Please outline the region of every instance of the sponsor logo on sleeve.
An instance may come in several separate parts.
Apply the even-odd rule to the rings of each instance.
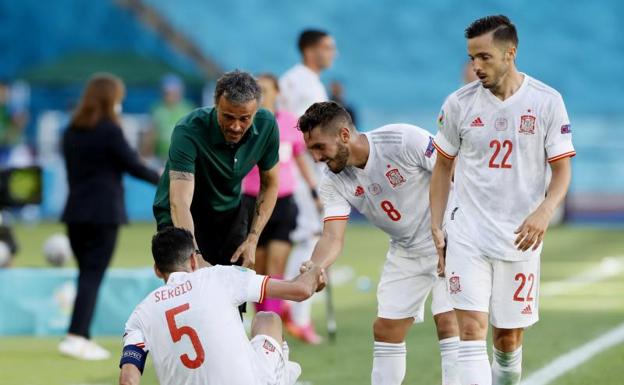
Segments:
[[[442,128],[444,124],[444,118],[445,118],[444,114],[444,110],[441,110],[438,118],[437,123],[440,128]]]
[[[269,352],[273,352],[275,351],[275,347],[269,340],[265,339],[263,346],[263,348]]]
[[[561,134],[571,134],[571,126],[570,124],[566,124],[561,126]]]
[[[433,137],[430,137],[429,139],[429,143],[425,152],[425,157],[430,158],[432,158],[431,157],[435,151],[435,147],[433,141]]]

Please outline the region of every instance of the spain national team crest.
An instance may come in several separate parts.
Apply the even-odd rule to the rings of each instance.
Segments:
[[[460,277],[455,275],[449,278],[449,288],[450,294],[456,294],[460,292],[461,292]]]
[[[386,176],[393,188],[395,188],[401,185],[406,182],[405,178],[402,176],[397,167],[386,172]]]
[[[528,134],[533,134],[535,133],[535,129],[536,117],[531,115],[522,115],[520,124],[519,133],[525,134],[530,135]]]

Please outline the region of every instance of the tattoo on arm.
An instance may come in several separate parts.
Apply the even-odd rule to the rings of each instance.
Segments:
[[[264,199],[260,199],[256,201],[255,210],[256,215],[259,216],[260,214],[260,208],[263,203],[264,203]]]
[[[170,180],[180,180],[193,181],[194,179],[194,174],[189,172],[185,172],[169,170],[169,176]]]

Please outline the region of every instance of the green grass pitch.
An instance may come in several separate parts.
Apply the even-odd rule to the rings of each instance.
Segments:
[[[387,246],[387,237],[375,228],[353,224],[348,231],[344,253],[337,263],[353,267],[356,277],[369,276],[374,286],[368,291],[358,289],[355,278],[334,289],[338,326],[338,339],[335,345],[325,343],[318,347],[306,346],[290,339],[292,359],[301,363],[303,368],[302,383],[313,385],[344,385],[369,383],[372,355],[371,328],[376,312],[375,285],[378,281]],[[524,347],[524,374],[529,374],[570,350],[583,344],[624,322],[624,272],[615,276],[552,296],[542,297],[540,307],[540,322],[527,332]],[[95,338],[115,354],[111,360],[95,363],[75,361],[58,355],[56,351],[58,338],[0,337],[0,385],[101,385],[117,383],[120,336]],[[597,265],[607,256],[624,256],[624,229],[607,229],[562,227],[549,230],[542,259],[542,284],[565,279]],[[408,340],[408,368],[405,384],[440,384],[439,354],[432,321],[427,307],[427,321],[412,328]],[[590,384],[611,385],[624,384],[624,345],[621,344],[598,355],[553,382],[557,385],[573,385]],[[150,266],[149,242],[154,226],[146,224],[134,224],[123,229],[113,262],[114,267]],[[18,227],[17,234],[23,248],[16,262],[16,266],[43,266],[44,262],[40,249],[43,240],[52,233],[62,231],[64,227],[54,224],[44,224],[33,227]],[[324,332],[324,305],[322,301],[315,304],[314,313],[317,326]],[[148,364],[143,379],[144,384],[157,384],[153,368]]]

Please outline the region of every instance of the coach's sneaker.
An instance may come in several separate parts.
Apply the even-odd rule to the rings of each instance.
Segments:
[[[298,326],[292,321],[285,324],[285,327],[290,334],[300,340],[308,344],[313,345],[319,345],[322,341],[322,337],[317,334],[312,323],[305,326]]]
[[[60,343],[58,347],[60,353],[73,358],[92,361],[110,359],[110,353],[105,349],[94,342],[83,337],[70,335],[64,338]]]

